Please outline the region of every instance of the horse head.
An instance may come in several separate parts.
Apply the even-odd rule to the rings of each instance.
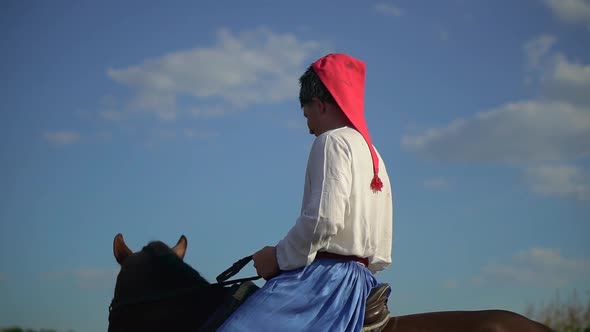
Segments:
[[[109,318],[109,332],[120,331],[140,331],[183,330],[194,329],[202,324],[218,306],[224,298],[224,288],[211,284],[189,265],[184,262],[188,242],[185,236],[181,236],[175,246],[171,247],[160,241],[154,241],[149,243],[138,252],[133,252],[127,245],[122,234],[116,234],[113,243],[113,252],[115,259],[121,268],[117,277]]]

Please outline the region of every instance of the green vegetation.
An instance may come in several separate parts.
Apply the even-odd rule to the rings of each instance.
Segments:
[[[563,302],[558,291],[556,293],[554,297],[549,303],[538,306],[529,305],[526,311],[525,316],[538,321],[548,326],[558,332],[590,332],[590,292],[587,292],[586,301],[582,301],[575,290],[572,294]]]
[[[18,327],[11,327],[9,328],[0,328],[0,332],[57,332],[56,330],[52,329],[42,329],[38,330],[32,329],[26,329]],[[67,331],[70,332],[74,332],[72,331]]]
[[[0,332],[37,332],[37,330],[29,329],[23,329],[19,327],[13,327],[9,328],[1,329]],[[57,332],[54,330],[46,329],[42,329],[38,331],[41,332]]]

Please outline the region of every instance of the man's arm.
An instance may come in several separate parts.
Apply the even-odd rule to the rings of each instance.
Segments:
[[[332,136],[329,135],[317,138],[312,147],[307,168],[310,184],[310,188],[302,204],[301,214],[294,225],[287,234],[276,246],[276,253],[278,264],[281,270],[290,270],[305,266],[315,259],[316,252],[327,244],[330,239],[344,226],[344,218],[349,208],[349,199],[351,188],[351,159],[349,147],[345,142]]]

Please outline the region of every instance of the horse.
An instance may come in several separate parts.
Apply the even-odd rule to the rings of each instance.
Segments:
[[[171,247],[160,241],[149,242],[141,251],[134,253],[125,243],[123,235],[119,233],[115,237],[113,243],[113,252],[120,269],[116,281],[113,299],[109,308],[109,319],[108,332],[137,331],[195,331],[200,329],[215,313],[227,297],[229,288],[220,283],[210,283],[197,271],[184,261],[188,241],[182,234],[175,246]],[[385,325],[381,328],[381,332],[550,332],[554,330],[540,323],[510,311],[495,310],[428,312],[398,316],[391,316]]]

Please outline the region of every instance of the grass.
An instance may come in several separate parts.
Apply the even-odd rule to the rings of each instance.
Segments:
[[[558,290],[555,295],[547,304],[543,303],[537,306],[529,304],[525,312],[525,316],[538,321],[548,326],[558,332],[590,332],[590,292],[586,293],[585,299],[582,300],[575,289],[568,297],[563,300]]]

